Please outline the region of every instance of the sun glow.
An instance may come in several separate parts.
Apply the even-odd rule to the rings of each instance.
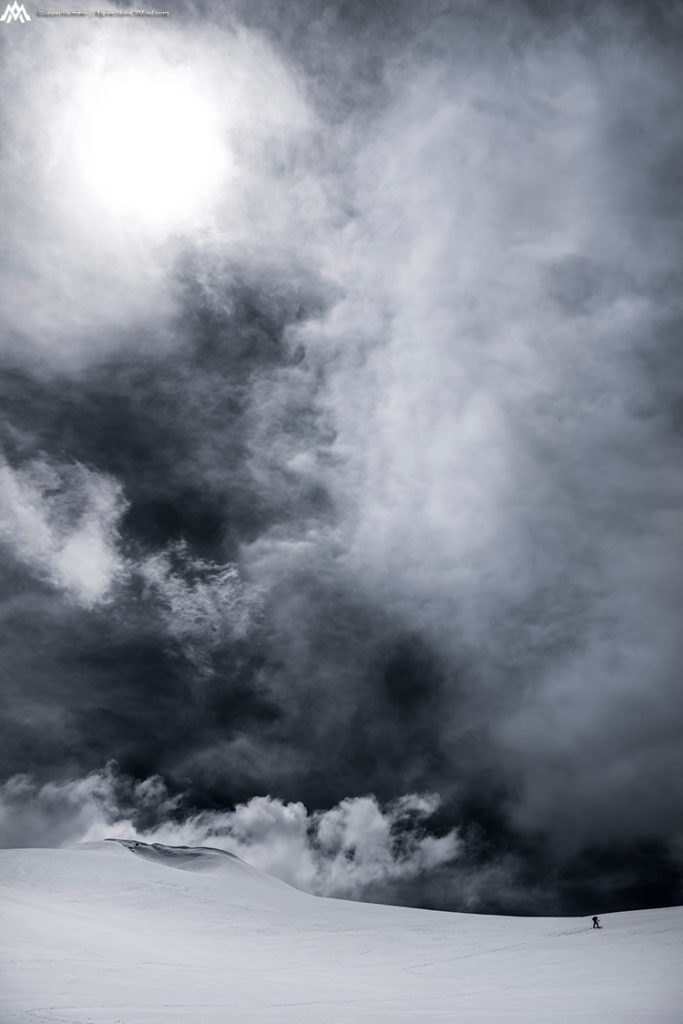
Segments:
[[[144,70],[133,67],[102,72],[89,86],[86,97],[79,105],[74,124],[77,171],[85,190],[111,217],[160,231],[180,229],[202,217],[216,200],[230,170],[230,160],[217,105],[209,90],[190,70],[146,65]]]

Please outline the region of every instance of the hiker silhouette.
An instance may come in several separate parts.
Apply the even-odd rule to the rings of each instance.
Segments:
[[[593,925],[591,926],[595,929],[596,928],[600,929],[602,927],[600,924],[599,919],[597,916],[593,916],[592,919]]]

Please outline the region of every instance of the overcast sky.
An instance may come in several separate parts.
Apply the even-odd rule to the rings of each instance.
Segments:
[[[169,18],[38,18],[0,24],[3,194],[0,522],[3,705],[0,815],[6,845],[46,844],[114,833],[223,845],[313,891],[450,909],[585,913],[680,902],[683,853],[681,744],[682,324],[683,9],[678,3],[264,2],[168,5]]]

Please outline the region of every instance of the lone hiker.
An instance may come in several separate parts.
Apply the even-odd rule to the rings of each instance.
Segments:
[[[593,924],[592,925],[593,929],[598,928],[599,930],[602,926],[600,924],[598,916],[593,916],[592,919]]]

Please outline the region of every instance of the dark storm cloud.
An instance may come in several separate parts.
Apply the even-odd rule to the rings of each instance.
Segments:
[[[7,783],[2,804],[11,842],[45,841],[57,819],[60,842],[117,824],[198,842],[221,836],[254,861],[316,891],[453,907],[586,912],[599,896],[613,909],[677,899],[682,705],[679,692],[681,379],[680,14],[676,7],[600,5],[409,5],[303,4],[181,9],[162,37],[165,51],[190,68],[203,56],[231,133],[236,169],[209,222],[137,228],[89,218],[53,169],[71,167],[66,143],[45,154],[31,121],[11,115],[4,167],[13,197],[2,382],[5,731],[3,774],[34,773]],[[61,57],[43,35],[12,52],[14,74],[37,125],[41,96],[69,96],[71,70],[84,60],[85,37],[74,36]],[[100,34],[97,45],[117,59],[118,38]],[[142,63],[150,43],[143,32],[131,46]]]

